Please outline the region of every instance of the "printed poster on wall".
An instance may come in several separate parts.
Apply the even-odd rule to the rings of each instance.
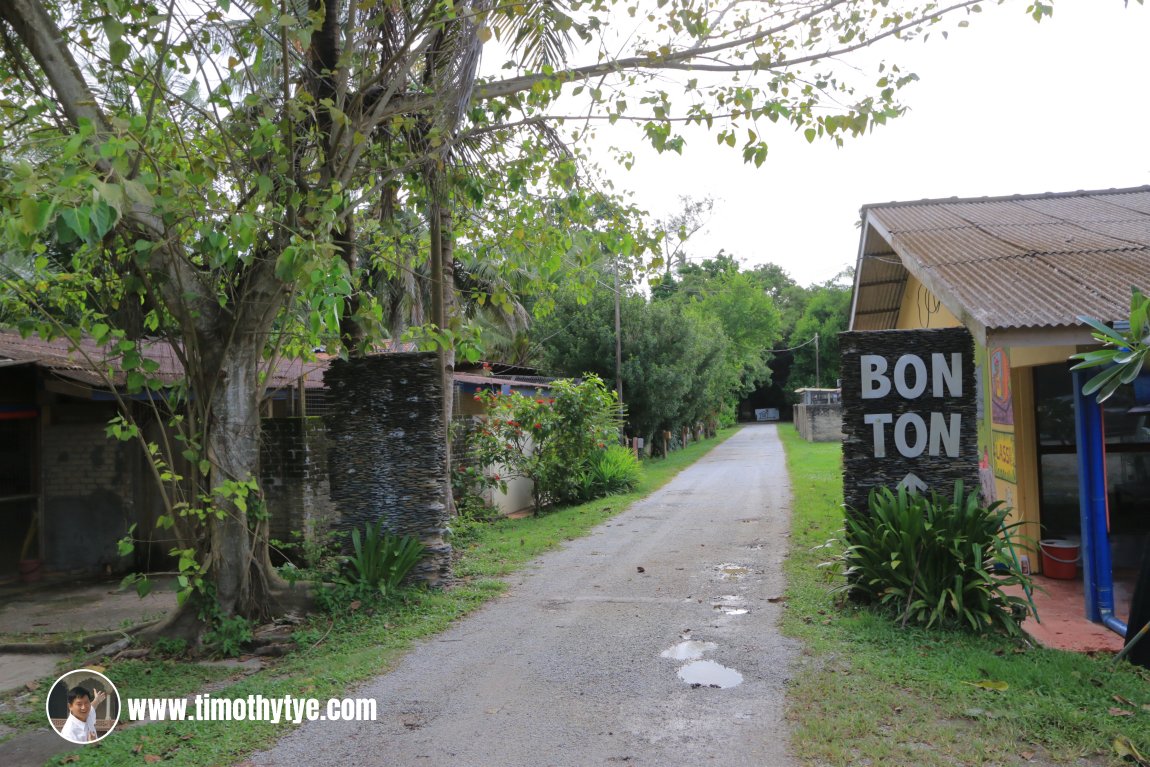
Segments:
[[[995,476],[1011,483],[1017,483],[1017,478],[1014,433],[993,430],[992,435],[993,466]]]
[[[1013,419],[1010,367],[1009,358],[1005,349],[1000,347],[992,349],[990,357],[992,422],[997,425],[1013,426]]]

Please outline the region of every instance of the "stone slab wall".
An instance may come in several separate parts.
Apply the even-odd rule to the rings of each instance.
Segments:
[[[918,485],[919,490],[951,495],[955,480],[962,479],[968,491],[979,488],[974,347],[972,335],[963,327],[938,329],[849,332],[840,333],[844,445],[843,450],[844,502],[848,509],[867,510],[869,489],[878,486],[894,487],[902,482]]]
[[[446,488],[446,431],[442,411],[443,382],[437,355],[430,353],[395,353],[345,361],[335,360],[323,376],[330,393],[330,412],[323,417],[328,430],[331,497],[339,514],[338,529],[349,529],[377,521],[394,534],[416,536],[428,549],[412,576],[433,586],[450,577],[451,548],[447,540],[448,509],[444,503]]]

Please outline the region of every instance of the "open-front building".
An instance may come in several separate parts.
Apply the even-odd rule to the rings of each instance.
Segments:
[[[1150,186],[1131,189],[989,198],[930,200],[865,206],[850,325],[852,332],[965,327],[974,339],[978,476],[985,496],[1008,504],[1030,542],[1023,553],[1032,571],[1067,580],[1081,579],[1085,616],[1124,634],[1133,585],[1150,533],[1150,371],[1102,404],[1082,394],[1082,386],[1096,371],[1071,372],[1070,355],[1098,346],[1080,316],[1115,324],[1128,319],[1131,288],[1150,289]]]

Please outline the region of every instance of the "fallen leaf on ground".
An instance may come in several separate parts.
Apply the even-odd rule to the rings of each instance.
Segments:
[[[637,566],[637,572],[639,573],[643,573],[645,572],[645,568],[641,566]]]
[[[1036,755],[1036,752],[1032,751],[1023,751],[1018,755],[1023,759],[1028,761],[1033,759]]]
[[[157,755],[153,755],[149,754],[144,756],[144,763],[156,763],[162,761],[163,757]]]
[[[963,682],[965,684],[983,689],[999,691],[1005,691],[1009,689],[1009,686],[1007,682],[996,680],[983,680],[976,682]]]
[[[1116,694],[1112,696],[1114,700],[1120,704],[1133,707],[1135,705],[1133,702],[1119,694]]]
[[[1123,709],[1116,707],[1109,707],[1109,713],[1113,716],[1133,716],[1134,712],[1129,710]]]
[[[1150,762],[1139,752],[1130,739],[1124,736],[1118,736],[1112,744],[1116,754],[1120,757],[1124,758],[1128,757],[1133,760],[1142,767],[1150,767]]]

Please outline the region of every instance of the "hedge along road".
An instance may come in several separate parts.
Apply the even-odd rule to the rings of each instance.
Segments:
[[[777,631],[782,603],[769,601],[783,593],[782,563],[789,529],[790,491],[782,447],[773,425],[757,424],[743,428],[655,493],[559,551],[542,556],[517,577],[503,596],[411,652],[394,670],[348,692],[349,696],[378,698],[377,722],[311,722],[290,733],[271,750],[250,757],[254,765],[364,764],[442,767],[580,767],[597,764],[784,767],[790,764],[784,709],[785,684],[798,646]]]

